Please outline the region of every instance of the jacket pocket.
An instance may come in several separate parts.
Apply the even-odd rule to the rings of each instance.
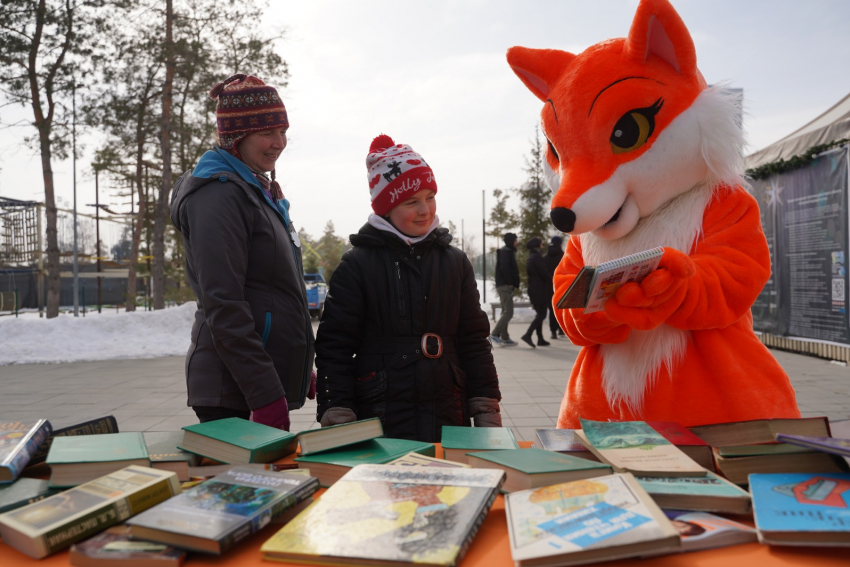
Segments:
[[[268,339],[270,335],[271,329],[272,319],[272,315],[271,311],[267,311],[265,315],[265,319],[264,328],[262,335],[262,341],[263,349],[265,349],[267,344]]]
[[[355,380],[354,390],[357,416],[359,420],[374,417],[384,417],[386,408],[387,375],[385,370],[371,372]]]

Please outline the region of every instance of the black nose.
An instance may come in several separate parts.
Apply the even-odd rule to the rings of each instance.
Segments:
[[[556,207],[550,211],[550,217],[553,224],[558,230],[565,233],[569,233],[573,231],[575,224],[576,216],[574,212],[570,209],[562,207]]]

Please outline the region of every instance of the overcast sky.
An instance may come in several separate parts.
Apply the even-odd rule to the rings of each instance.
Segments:
[[[279,161],[276,173],[291,204],[295,223],[317,237],[330,219],[342,236],[358,230],[370,212],[365,159],[372,137],[384,132],[422,154],[434,170],[439,185],[438,215],[460,227],[464,219],[467,233],[480,234],[482,189],[491,205],[493,189],[517,187],[524,180],[523,157],[528,152],[542,104],[521,84],[505,62],[505,52],[511,45],[579,51],[604,39],[626,36],[638,2],[634,0],[370,1],[274,0],[266,21],[287,27],[287,38],[279,47],[290,67],[291,83],[282,93],[290,117],[289,145]],[[699,67],[708,82],[728,81],[732,87],[744,88],[746,132],[751,152],[766,146],[810,121],[850,92],[850,2],[839,0],[673,0],[695,41]],[[17,145],[31,130],[0,131],[0,196],[44,200],[39,158]],[[88,170],[95,141],[90,138],[85,157],[78,164],[78,204],[94,202],[94,183]],[[54,163],[58,196],[71,201],[71,162]]]

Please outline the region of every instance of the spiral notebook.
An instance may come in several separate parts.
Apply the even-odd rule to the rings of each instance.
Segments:
[[[607,299],[614,294],[620,285],[633,281],[638,282],[657,268],[664,250],[662,246],[630,255],[603,263],[595,267],[584,266],[562,297],[558,300],[556,307],[560,309],[584,308],[584,313],[593,313],[602,310]]]

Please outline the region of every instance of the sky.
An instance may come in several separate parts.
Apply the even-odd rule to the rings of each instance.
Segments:
[[[439,186],[437,211],[444,224],[454,222],[460,240],[461,225],[480,247],[483,193],[488,211],[494,202],[493,190],[517,187],[525,180],[524,158],[529,152],[542,104],[519,81],[505,62],[505,50],[514,45],[578,52],[605,39],[627,35],[638,0],[470,0],[388,1],[274,0],[265,15],[266,23],[286,28],[286,34],[278,49],[289,65],[291,79],[282,93],[290,119],[289,145],[278,162],[277,177],[290,201],[293,222],[317,238],[330,219],[341,236],[356,232],[370,212],[365,160],[371,139],[382,132],[420,152],[432,167]],[[744,90],[745,130],[751,152],[771,144],[818,116],[850,92],[850,41],[850,3],[843,0],[672,0],[695,41],[699,68],[709,84],[722,81]],[[0,197],[44,200],[39,157],[19,145],[30,129],[0,130]],[[98,138],[91,134],[81,137],[86,149],[78,164],[78,205],[94,201],[94,183],[89,166]],[[72,195],[72,165],[68,161],[55,163],[57,194],[69,203]],[[4,110],[4,119],[32,116],[21,110]]]

